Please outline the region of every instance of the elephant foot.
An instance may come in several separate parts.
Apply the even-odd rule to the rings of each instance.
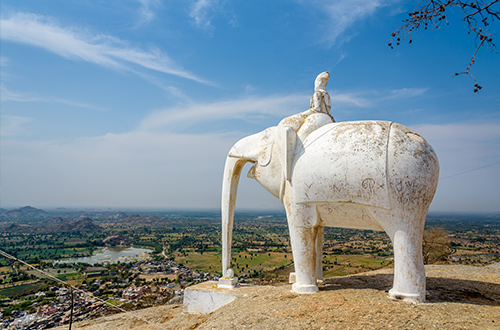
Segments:
[[[297,283],[296,282],[296,274],[295,272],[291,272],[289,275],[289,284]],[[322,278],[318,278],[317,281],[318,284],[322,284],[324,283],[324,279]]]
[[[217,287],[220,288],[224,288],[231,289],[235,288],[238,283],[238,278],[234,277],[228,278],[221,277],[223,278],[220,278]]]
[[[412,303],[424,303],[425,301],[425,294],[411,293],[405,293],[397,292],[392,289],[390,290],[389,291],[389,298],[397,300],[401,300],[406,301]]]
[[[301,285],[297,283],[294,283],[292,286],[292,291],[301,294],[309,294],[317,292],[319,290],[317,285]]]

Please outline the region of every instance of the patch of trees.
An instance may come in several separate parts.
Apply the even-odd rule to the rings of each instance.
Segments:
[[[438,262],[447,260],[449,256],[452,252],[451,247],[451,241],[449,237],[449,233],[444,229],[440,227],[432,227],[424,230],[423,241],[423,256],[425,264],[430,264]]]

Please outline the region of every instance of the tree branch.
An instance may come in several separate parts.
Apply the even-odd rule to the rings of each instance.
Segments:
[[[483,0],[470,1],[456,0],[448,0],[444,1],[438,0],[423,0],[418,3],[413,12],[408,13],[409,18],[403,20],[403,24],[392,34],[388,44],[393,50],[393,41],[396,37],[396,45],[400,45],[401,39],[409,38],[409,43],[413,43],[411,37],[412,32],[422,27],[427,30],[429,24],[434,28],[438,29],[444,22],[448,23],[445,13],[446,9],[452,7],[460,7],[464,13],[463,21],[467,23],[469,30],[469,35],[472,31],[478,43],[472,55],[469,63],[465,71],[455,74],[455,76],[464,74],[471,77],[474,81],[474,93],[482,89],[476,79],[471,73],[471,68],[475,62],[478,51],[484,46],[494,52],[496,52],[496,46],[493,41],[493,37],[497,33],[493,33],[488,30],[488,26],[496,20],[500,20],[499,11],[493,10],[493,6],[500,3],[500,0],[490,0],[485,5]],[[480,26],[481,22],[483,26]]]

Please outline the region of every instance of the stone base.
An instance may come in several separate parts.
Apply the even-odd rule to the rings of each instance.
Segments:
[[[262,295],[266,295],[276,287],[268,286],[260,286],[245,284],[239,284],[234,288],[221,288],[217,281],[209,281],[185,288],[184,294],[183,313],[201,313],[208,314],[229,303],[237,299],[244,299],[244,297]]]
[[[237,298],[238,294],[233,290],[218,288],[218,283],[215,281],[209,281],[186,288],[184,292],[183,312],[188,313],[197,313],[208,314],[233,301]]]
[[[237,286],[238,280],[236,277],[231,277],[233,278],[220,278],[217,287],[220,288],[226,288],[231,289]]]

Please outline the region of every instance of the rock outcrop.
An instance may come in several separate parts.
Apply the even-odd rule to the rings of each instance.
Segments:
[[[423,304],[413,304],[389,299],[386,291],[391,287],[393,277],[391,269],[387,269],[343,277],[327,278],[316,294],[300,295],[290,291],[291,286],[287,284],[275,286],[257,286],[253,292],[226,305],[209,315],[191,314],[182,314],[182,305],[169,305],[109,316],[74,324],[73,329],[97,330],[132,329],[230,329],[417,329],[500,329],[500,268],[498,264],[486,267],[439,265],[426,266],[427,280],[427,302]],[[58,329],[68,329],[66,325]]]
[[[74,220],[65,219],[60,217],[57,217],[46,220],[43,224],[34,225],[24,224],[12,224],[0,226],[0,230],[5,232],[34,233],[59,232],[93,232],[98,231],[103,229],[100,226],[95,224],[90,218],[84,217]]]
[[[2,214],[0,218],[3,220],[8,220],[37,219],[44,218],[48,216],[48,213],[43,210],[39,209],[30,206],[26,206],[17,209],[4,212],[2,212]]]

